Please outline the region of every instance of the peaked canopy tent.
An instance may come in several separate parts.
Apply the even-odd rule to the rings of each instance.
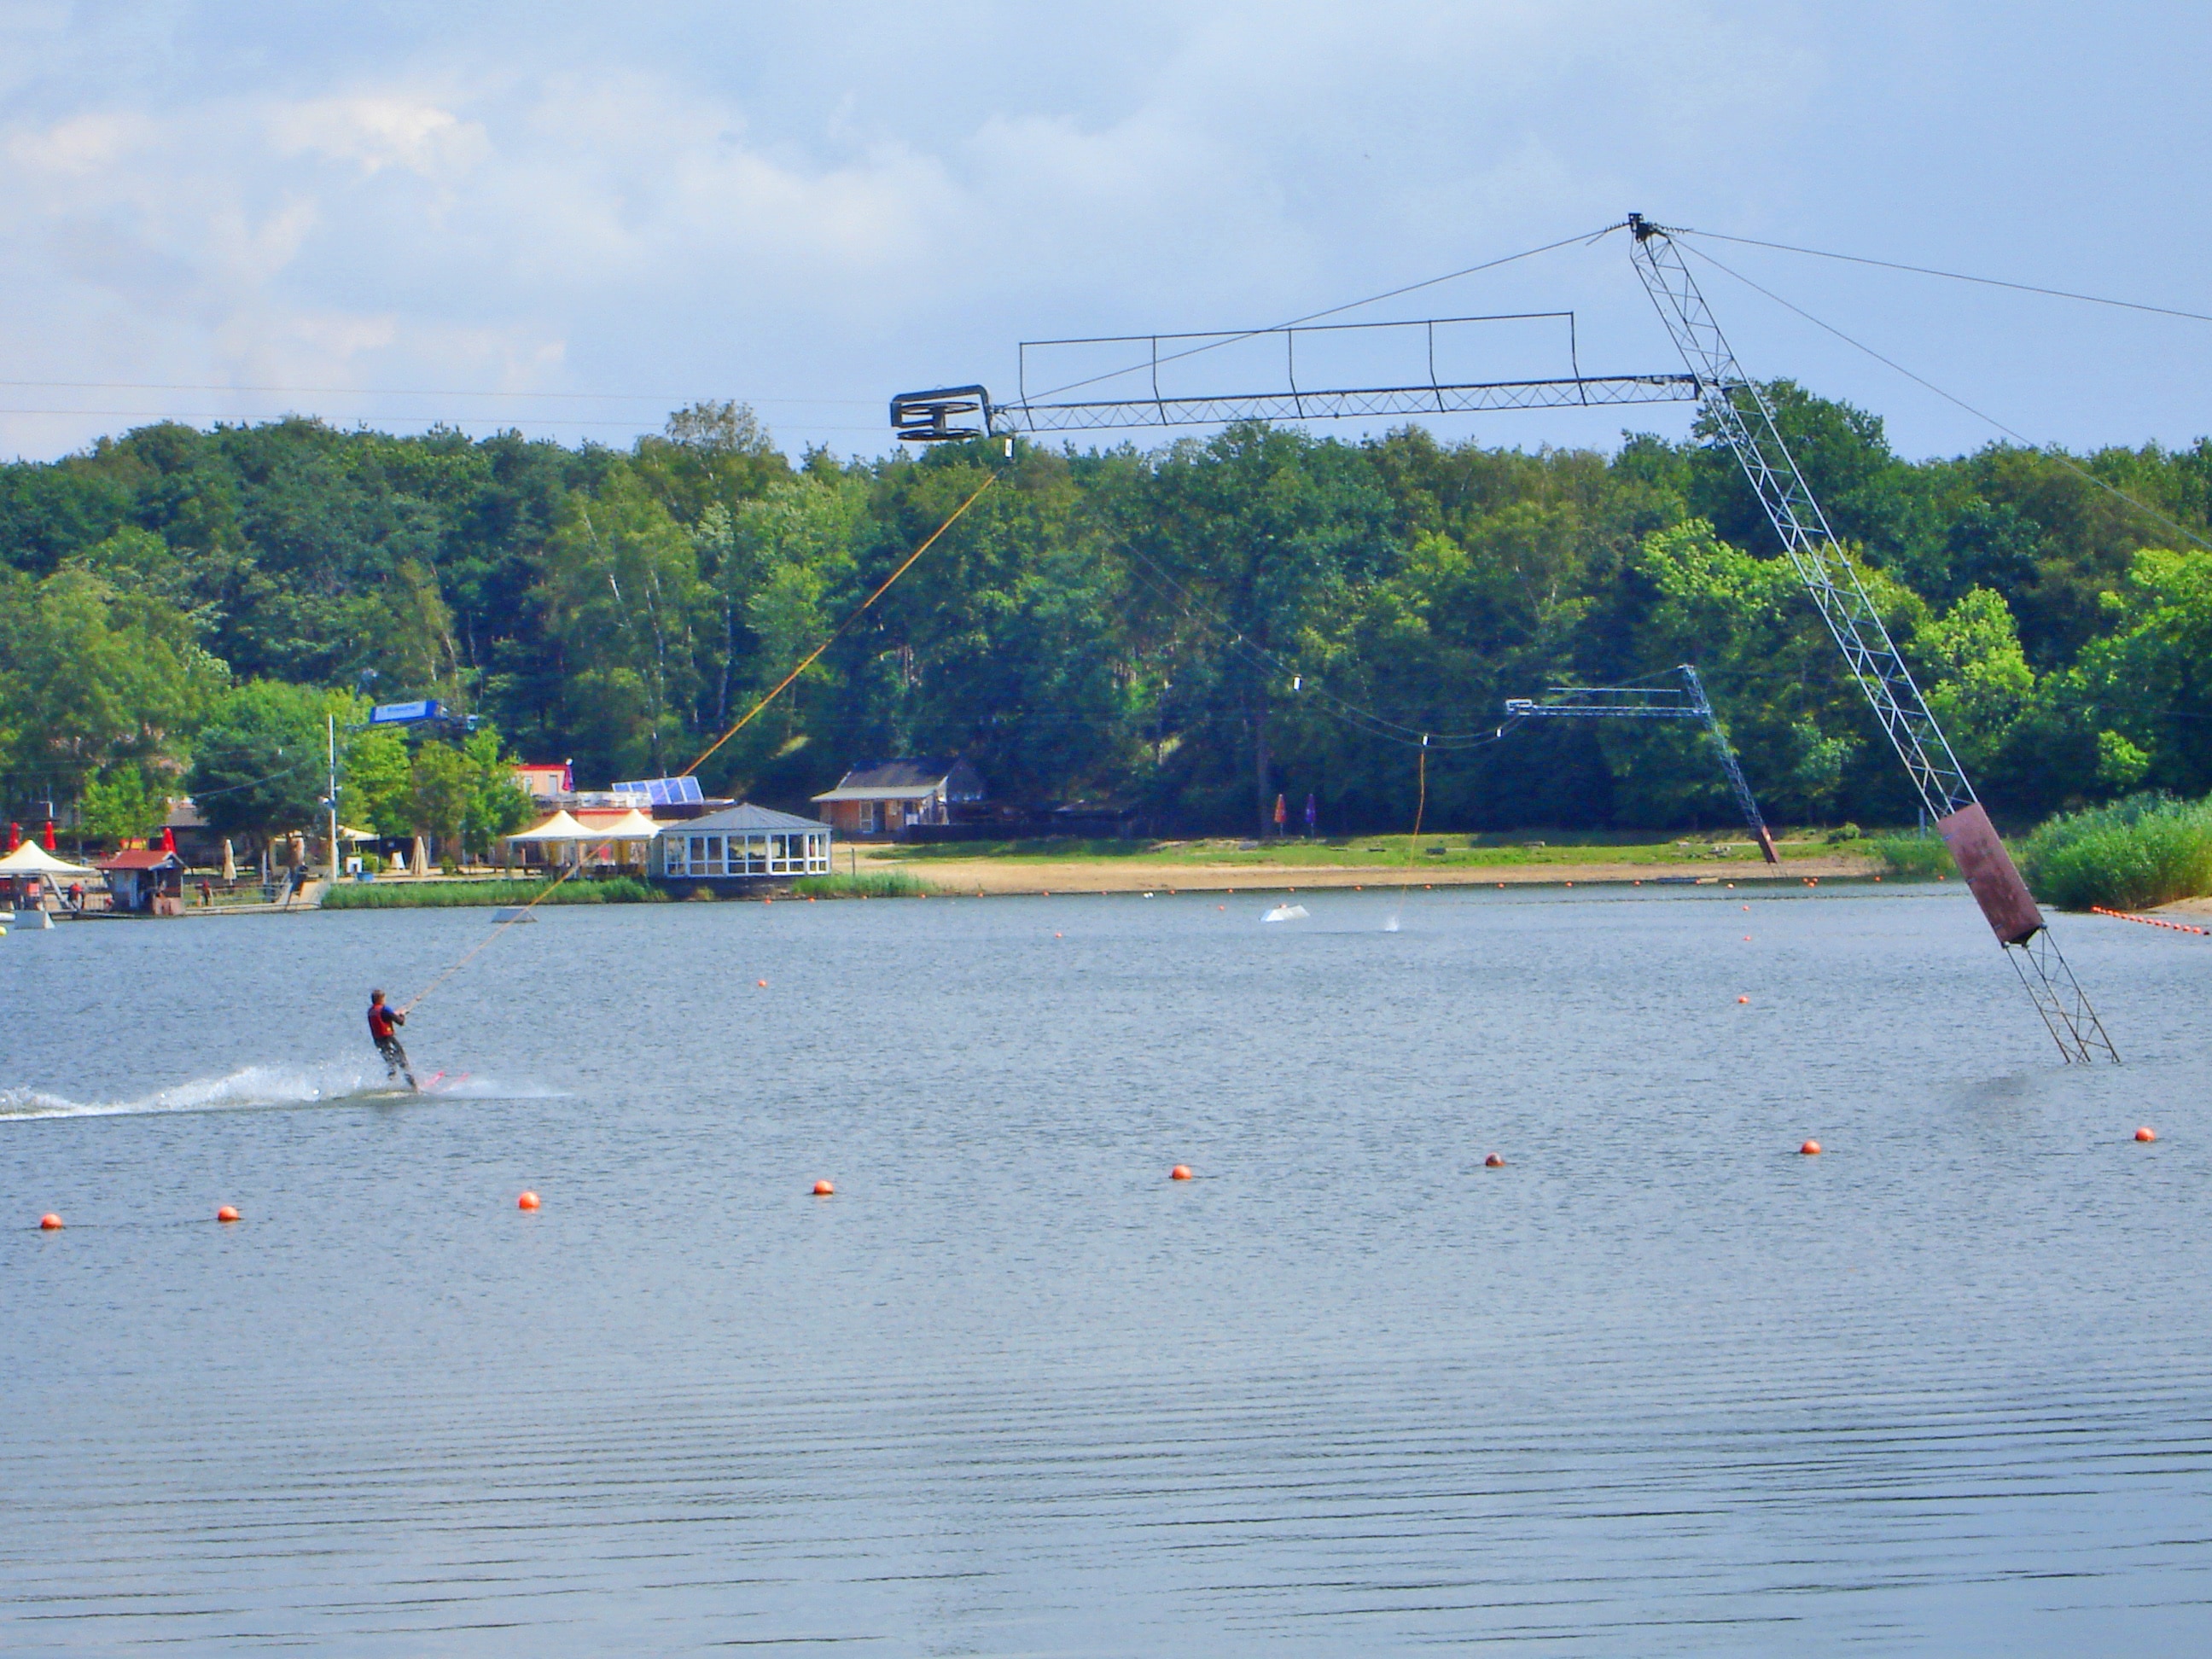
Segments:
[[[21,897],[37,906],[41,890],[52,891],[58,902],[61,896],[58,883],[64,879],[78,880],[98,878],[99,872],[93,868],[70,863],[40,846],[35,841],[27,841],[0,860],[0,899],[11,907]]]
[[[98,873],[94,869],[58,858],[33,842],[27,841],[12,853],[0,858],[0,877],[36,876],[54,878],[81,878],[94,877]]]
[[[628,843],[650,844],[660,828],[643,814],[633,809],[611,824],[594,827],[582,823],[562,809],[531,829],[504,838],[510,849],[523,854],[526,863],[529,850],[537,849],[546,862],[580,863],[588,856],[598,856],[601,861],[642,862],[642,857],[626,860],[605,859],[602,851]]]

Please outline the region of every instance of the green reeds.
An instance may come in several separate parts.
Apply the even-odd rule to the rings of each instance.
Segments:
[[[355,909],[528,905],[542,896],[545,905],[651,902],[664,902],[667,896],[638,878],[623,876],[597,879],[572,878],[548,893],[548,879],[496,879],[410,884],[378,882],[336,884],[325,894],[321,907],[326,909]]]
[[[2141,909],[2212,891],[2212,801],[2190,801],[2146,793],[2104,806],[2055,817],[2037,829],[2022,848],[2023,874],[2038,898],[2063,908]]]
[[[1870,854],[1880,862],[1884,874],[1910,880],[1929,881],[1955,873],[1955,864],[1946,843],[1938,836],[1899,836],[1869,838],[1856,844],[1859,850]]]
[[[791,885],[794,896],[821,898],[887,898],[926,896],[932,890],[927,884],[905,872],[873,872],[866,873],[836,873],[800,878]]]

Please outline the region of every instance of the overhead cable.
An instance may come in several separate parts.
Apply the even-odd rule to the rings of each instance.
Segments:
[[[1676,230],[1669,234],[1704,238],[1997,288],[2187,319],[2212,322],[2212,314],[1982,276],[1734,235],[1710,230]]]
[[[1547,244],[1297,317],[1277,325],[1227,334],[1202,344],[1134,364],[1122,369],[1098,374],[1041,392],[1025,400],[1032,402],[1238,343],[1303,325],[1499,267],[1577,243],[1587,245],[1623,227],[1625,220],[1571,235]]]
[[[2108,495],[2210,551],[2212,543],[2192,529],[2094,474],[2057,447],[2040,444],[2002,422],[1732,268],[1694,245],[1677,244],[1723,272],[2030,449],[2045,455]]]

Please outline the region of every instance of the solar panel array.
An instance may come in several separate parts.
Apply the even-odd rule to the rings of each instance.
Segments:
[[[644,794],[653,805],[697,804],[703,801],[704,797],[697,779],[692,775],[617,782],[611,787],[614,793]]]

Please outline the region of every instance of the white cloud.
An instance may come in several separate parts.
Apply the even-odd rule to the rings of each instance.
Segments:
[[[15,29],[0,135],[0,346],[29,378],[752,396],[781,430],[874,450],[874,410],[900,384],[1003,374],[1019,337],[1269,321],[1643,210],[1677,220],[1772,228],[1829,198],[1878,229],[1917,171],[1869,179],[1853,158],[1960,92],[1955,76],[1892,95],[1871,81],[1885,39],[1922,40],[1918,11],[1830,27],[1820,8],[1717,0],[1510,0],[1475,7],[1380,0],[1372,4],[968,9],[668,8],[607,25],[603,12],[491,4],[410,28],[393,17],[173,6],[143,39],[57,10]],[[1617,246],[1433,295],[1438,309],[1578,305],[1592,339],[1665,367],[1664,349]],[[0,449],[76,441],[118,422],[0,416]],[[444,413],[522,416],[539,406],[457,402]],[[330,398],[333,416],[385,416],[388,403]],[[854,404],[784,410],[780,397]]]
[[[277,106],[269,113],[268,125],[276,154],[281,157],[308,153],[354,163],[370,176],[389,167],[398,166],[425,178],[453,179],[483,160],[490,149],[483,128],[435,105],[401,96],[356,95],[313,100]]]

